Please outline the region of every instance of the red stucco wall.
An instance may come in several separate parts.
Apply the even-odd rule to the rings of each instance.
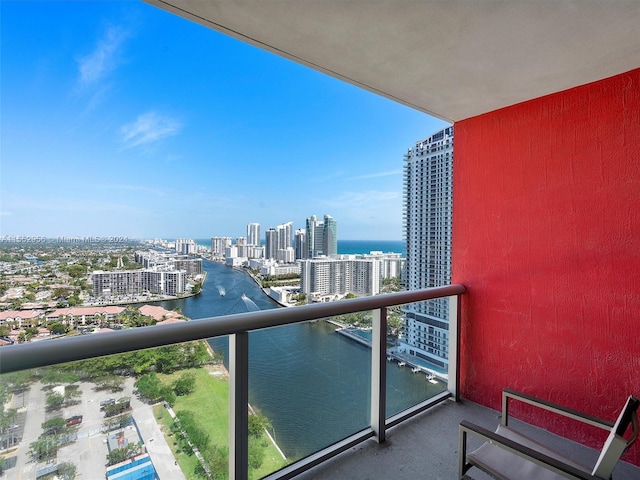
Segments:
[[[499,410],[501,389],[509,387],[613,420],[630,392],[640,397],[640,69],[455,123],[453,238],[453,282],[468,286],[462,309],[461,390],[464,397]],[[592,430],[576,430],[554,420],[538,418],[552,429],[595,445],[604,438],[594,436]],[[625,458],[640,465],[639,441]]]

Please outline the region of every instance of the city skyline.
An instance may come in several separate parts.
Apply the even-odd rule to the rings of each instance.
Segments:
[[[114,2],[2,2],[1,122],[0,236],[123,236],[134,238],[245,236],[248,220],[266,226],[281,224],[282,217],[305,219],[309,212],[330,213],[340,221],[340,239],[396,240],[402,238],[402,153],[416,141],[448,124],[345,83],[237,41],[142,3]]]

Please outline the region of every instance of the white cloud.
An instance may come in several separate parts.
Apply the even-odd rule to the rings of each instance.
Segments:
[[[155,142],[167,137],[176,135],[181,131],[182,126],[179,120],[152,112],[148,112],[138,116],[134,122],[124,125],[121,129],[125,146],[128,148]]]
[[[88,85],[93,84],[100,80],[114,69],[117,65],[119,60],[118,53],[124,41],[128,36],[127,31],[120,27],[110,26],[106,31],[104,35],[98,42],[95,49],[92,52],[78,60],[79,78],[80,85]]]

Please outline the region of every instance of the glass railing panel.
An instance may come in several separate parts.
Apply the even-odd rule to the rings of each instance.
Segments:
[[[0,377],[0,404],[3,408],[0,424],[0,441],[3,452],[2,469],[7,478],[96,478],[136,471],[135,478],[152,478],[154,470],[159,478],[206,478],[206,471],[221,471],[226,477],[228,466],[228,379],[221,359],[217,359],[204,341],[198,341],[5,374]]]
[[[387,417],[391,416],[429,399],[447,390],[448,376],[447,364],[448,346],[448,323],[433,314],[444,315],[448,313],[448,299],[446,298],[387,308]]]
[[[305,457],[368,427],[370,422],[371,349],[350,337],[338,333],[345,319],[341,317],[331,317],[320,320],[251,332],[249,336],[249,399],[252,411],[262,415],[268,424],[267,428],[281,455],[271,471],[260,470],[251,464],[251,445],[250,450],[250,478],[258,478],[257,472],[264,474],[274,471],[286,464]],[[366,313],[357,315],[363,317],[371,315]]]

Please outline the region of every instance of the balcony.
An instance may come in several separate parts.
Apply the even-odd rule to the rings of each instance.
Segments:
[[[264,311],[199,320],[180,324],[132,329],[107,334],[82,336],[7,347],[0,350],[0,369],[3,374],[76,360],[86,360],[108,355],[220,336],[229,335],[229,472],[232,479],[258,478],[249,467],[248,405],[250,392],[249,333],[349,313],[373,311],[373,321],[369,391],[368,423],[332,443],[265,477],[273,480],[284,478],[319,479],[328,478],[414,478],[427,475],[431,478],[457,478],[458,423],[464,418],[491,429],[500,421],[498,412],[465,400],[458,401],[459,378],[457,365],[458,313],[459,297],[466,290],[461,284],[425,290],[398,293],[327,304]],[[449,371],[440,375],[442,388],[430,397],[390,414],[387,406],[388,394],[388,368],[398,369],[387,359],[387,311],[394,307],[448,296],[451,313]],[[145,406],[136,398],[132,398],[133,416],[145,447],[160,478],[180,478],[180,474],[166,446],[162,448],[162,434]],[[37,411],[32,402],[39,394],[41,403],[45,394],[35,391],[28,394],[26,417],[18,449],[16,470],[6,469],[9,478],[20,478],[23,472],[34,469],[24,459],[34,438],[28,438],[29,417]],[[638,478],[640,469],[621,461],[616,471],[615,479]],[[593,461],[594,451],[576,444],[575,454],[587,462]],[[98,405],[100,394],[86,391],[82,403]],[[554,436],[529,426],[530,435],[554,440]],[[24,390],[21,397],[14,394],[13,405],[19,408],[25,397]],[[326,417],[313,417],[312,423],[337,421]],[[340,378],[330,378],[329,383],[338,382]],[[14,444],[5,446],[10,451],[15,448]],[[480,474],[474,474],[474,478],[487,478]],[[91,461],[101,462],[99,455]]]
[[[133,392],[142,390],[132,378],[120,377],[116,390],[123,393],[108,394],[103,374],[132,375],[127,367],[142,368],[149,348],[172,345],[182,348],[172,361],[191,365],[193,345],[185,342],[229,335],[228,417],[230,478],[258,478],[274,470],[256,472],[249,469],[249,398],[260,379],[251,361],[257,354],[260,367],[265,367],[264,350],[270,348],[269,335],[288,327],[317,328],[304,322],[358,312],[371,312],[372,320],[369,349],[345,338],[345,342],[356,345],[346,358],[337,354],[338,370],[325,369],[317,364],[309,365],[311,371],[301,370],[299,358],[278,355],[271,358],[278,364],[275,375],[284,386],[317,370],[321,374],[308,389],[323,385],[315,394],[325,404],[355,400],[323,390],[342,383],[340,372],[357,373],[351,380],[358,383],[355,403],[348,413],[354,420],[346,422],[330,408],[319,416],[317,411],[291,411],[290,418],[306,417],[310,426],[328,422],[334,426],[320,444],[300,449],[286,463],[297,461],[272,474],[271,478],[289,478],[371,438],[383,441],[387,429],[456,394],[457,389],[455,368],[438,374],[438,381],[426,382],[424,371],[414,377],[408,368],[399,369],[389,358],[387,339],[387,315],[394,307],[449,295],[452,310],[457,312],[458,296],[465,290],[460,284],[421,291],[399,293],[320,305],[253,312],[155,327],[127,329],[106,334],[86,335],[5,347],[0,352],[0,369],[3,374],[30,370],[29,380],[18,389],[16,377],[0,377],[14,392],[10,400],[16,429],[2,431],[3,446],[10,460],[5,467],[9,475],[18,477],[35,468],[40,472],[66,461],[73,449],[90,450],[93,464],[99,465],[104,459],[89,446],[77,447],[88,438],[97,443],[96,437],[111,436],[135,427],[144,446],[138,448],[137,455],[144,460],[147,453],[162,478],[180,475],[175,464],[166,461],[167,452],[159,453],[156,449],[163,439],[147,405]],[[34,455],[34,442],[47,438],[51,423],[69,417],[82,419],[84,415],[84,422],[79,429],[66,430],[53,438],[71,437],[70,447],[56,447]],[[401,398],[388,394],[388,389],[402,389],[408,380],[421,387]],[[97,358],[126,351],[138,355],[128,363],[120,357]],[[158,421],[163,414],[162,402],[152,401],[160,410],[153,410]],[[273,427],[273,437],[282,436],[281,423]],[[336,328],[322,322],[319,328],[332,332]],[[220,430],[204,432],[219,440]],[[253,334],[262,335],[262,342],[248,339]],[[330,347],[322,352],[321,357],[334,354]],[[175,368],[164,369],[155,363],[158,374]],[[108,412],[119,406],[123,407],[112,415]],[[97,369],[106,370],[100,374],[88,373]],[[82,377],[69,381],[68,374]],[[50,401],[57,396],[60,401],[55,405]],[[41,369],[52,365],[60,365],[55,369]],[[345,332],[357,340],[359,335]],[[137,441],[129,440],[127,444],[136,445]],[[109,456],[113,452],[110,439]],[[262,407],[258,398],[255,406]]]

